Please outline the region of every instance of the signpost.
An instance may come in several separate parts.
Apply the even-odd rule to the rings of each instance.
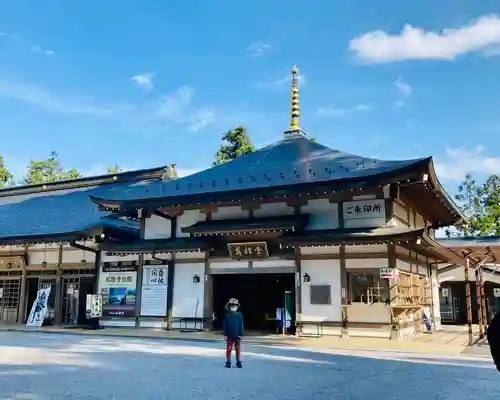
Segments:
[[[390,279],[394,278],[394,269],[392,268],[380,268],[380,278],[385,279]]]

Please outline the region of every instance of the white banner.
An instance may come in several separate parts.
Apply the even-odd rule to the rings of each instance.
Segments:
[[[34,302],[29,316],[26,325],[28,327],[41,327],[45,318],[47,312],[48,306],[48,301],[51,291],[50,285],[48,288],[42,289],[37,292],[37,296]]]

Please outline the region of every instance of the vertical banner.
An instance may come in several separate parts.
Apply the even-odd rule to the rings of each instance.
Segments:
[[[51,291],[51,286],[47,287],[49,288],[42,289],[37,292],[37,296],[34,302],[25,327],[41,327],[44,321],[45,317],[47,313],[48,306],[48,302]]]

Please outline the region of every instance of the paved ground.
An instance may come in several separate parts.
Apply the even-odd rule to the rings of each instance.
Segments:
[[[328,336],[318,337],[300,337],[276,335],[263,335],[247,333],[246,341],[253,344],[304,347],[328,348],[341,350],[373,350],[390,351],[411,352],[423,354],[446,355],[459,355],[468,349],[467,343],[467,334],[463,327],[447,327],[442,331],[436,332],[430,335],[422,335],[411,340],[392,340],[381,338],[354,337],[346,338]],[[90,337],[102,336],[124,338],[151,339],[184,340],[207,342],[222,342],[222,336],[220,332],[192,332],[166,331],[161,329],[109,328],[99,330],[79,329],[66,329],[59,327],[29,328],[20,325],[12,326],[0,326],[0,332],[10,331],[23,332],[44,332],[54,334],[62,333],[80,335],[86,335]]]
[[[355,350],[328,350],[245,345],[244,369],[223,369],[223,350],[220,343],[207,343],[175,340],[135,339],[59,334],[0,332],[0,399],[106,399],[163,400],[230,399],[261,400],[368,399],[443,399],[500,399],[499,375],[489,360],[464,356],[427,356],[420,354],[383,351]]]

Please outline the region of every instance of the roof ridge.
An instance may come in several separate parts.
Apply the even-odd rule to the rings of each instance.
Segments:
[[[0,197],[14,196],[19,195],[73,189],[84,188],[84,187],[117,183],[122,183],[161,178],[165,170],[168,166],[159,167],[113,173],[78,178],[44,183],[32,185],[26,185],[3,188],[0,189]]]

